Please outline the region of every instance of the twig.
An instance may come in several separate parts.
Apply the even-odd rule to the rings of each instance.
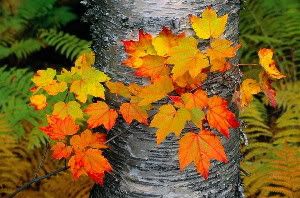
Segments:
[[[47,141],[46,145],[42,158],[40,162],[33,175],[34,175],[34,177],[35,179],[38,175],[38,173],[43,166],[45,161],[48,154],[49,148],[49,144]]]
[[[260,64],[238,64],[238,66],[258,66]]]
[[[21,186],[22,187],[17,188],[17,190],[9,196],[9,198],[13,198],[14,197],[20,192],[28,188],[33,184],[38,182],[44,179],[50,178],[51,177],[55,175],[68,169],[70,168],[68,167],[63,167],[59,169],[58,169],[43,176],[39,177],[37,177],[26,183]]]

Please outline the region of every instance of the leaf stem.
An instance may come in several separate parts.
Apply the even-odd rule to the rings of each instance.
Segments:
[[[258,66],[260,64],[238,64],[238,66]]]
[[[65,171],[70,168],[68,167],[64,167],[60,168],[47,174],[40,177],[37,177],[26,183],[21,186],[22,187],[17,188],[17,190],[9,196],[9,198],[13,198],[14,197],[20,192],[28,188],[33,184],[41,181],[41,180],[49,178],[61,172]]]

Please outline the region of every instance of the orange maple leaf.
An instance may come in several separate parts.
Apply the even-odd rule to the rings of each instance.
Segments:
[[[276,96],[276,92],[274,88],[272,86],[272,80],[268,77],[269,75],[265,72],[261,72],[259,76],[260,81],[260,85],[262,90],[266,96],[269,103],[272,107],[276,107],[277,105]]]
[[[187,121],[191,120],[191,115],[189,111],[187,109],[181,108],[177,111],[176,110],[171,104],[167,104],[160,107],[158,112],[154,117],[150,124],[151,127],[154,127],[158,129],[156,132],[157,140],[157,144],[160,144],[169,134],[173,132],[178,137],[185,126],[185,125]]]
[[[57,142],[56,144],[51,147],[52,153],[52,157],[55,159],[59,160],[63,158],[67,158],[70,157],[70,156],[72,152],[72,147],[68,146],[67,146],[62,142]]]
[[[130,41],[122,41],[124,45],[125,50],[129,56],[124,62],[123,60],[123,64],[127,65],[127,66],[135,68],[139,66],[140,65],[136,63],[139,62],[140,62],[139,58],[148,55],[156,55],[156,52],[153,45],[152,44],[152,35],[149,34],[144,32],[145,31],[141,30],[139,32],[139,37],[138,41],[128,40]]]
[[[30,97],[30,105],[34,107],[36,110],[40,110],[44,109],[47,105],[46,98],[46,96],[42,94],[36,94],[38,95],[34,95]]]
[[[217,129],[217,130],[228,138],[229,138],[229,128],[235,128],[239,126],[239,122],[236,120],[235,116],[232,112],[228,110],[228,106],[227,101],[222,98],[217,96],[214,96],[208,99],[207,114],[207,119],[209,124],[211,128],[213,128]]]
[[[154,37],[152,42],[154,47],[157,52],[158,55],[161,56],[169,56],[172,48],[178,45],[178,41],[183,38],[185,37],[185,33],[182,33],[178,35],[173,34],[171,30],[169,28],[165,27],[164,26],[158,36]]]
[[[135,71],[135,75],[142,77],[149,77],[152,79],[156,79],[160,77],[158,76],[166,76],[170,74],[170,70],[168,66],[166,64],[166,58],[162,57],[163,56],[152,55],[148,55],[141,58],[142,62],[141,66]]]
[[[225,39],[214,39],[210,44],[210,48],[207,49],[207,54],[210,58],[210,60],[218,59],[231,58],[236,56],[236,53],[240,46],[241,45],[232,46],[233,44],[234,43],[230,41]]]
[[[112,168],[107,159],[102,155],[102,151],[101,151],[97,149],[91,149],[91,148],[84,151],[77,151],[70,159],[68,163],[68,167],[69,166],[74,179],[78,179],[81,175],[87,175],[100,185],[103,185],[104,178],[105,174],[105,172],[109,172],[113,169]]]
[[[218,137],[209,131],[203,130],[197,134],[190,132],[184,135],[179,141],[179,164],[181,170],[185,169],[189,164],[193,162],[196,167],[198,172],[206,179],[208,178],[210,165],[210,160],[214,159],[226,163],[227,161],[227,157],[225,153],[224,148],[221,143]]]
[[[141,123],[145,124],[149,124],[148,123],[147,117],[148,118],[147,110],[150,108],[146,107],[138,106],[138,104],[136,103],[123,103],[120,108],[120,111],[125,121],[129,124],[134,120],[136,120]]]
[[[181,96],[182,99],[184,103],[185,108],[190,109],[196,108],[200,108],[202,109],[207,106],[208,97],[207,96],[206,92],[205,92],[202,90],[198,90],[194,93],[186,93]]]
[[[56,140],[61,140],[65,138],[65,136],[70,135],[74,135],[79,129],[79,125],[77,125],[72,117],[68,116],[63,119],[60,118],[52,115],[47,117],[48,122],[48,126],[42,127],[40,127],[41,132],[42,131],[50,137],[51,139]]]
[[[225,58],[218,58],[210,60],[211,68],[210,66],[210,71],[213,72],[224,72],[230,69],[231,68],[231,64],[228,62],[227,62]]]
[[[285,75],[281,74],[279,70],[276,67],[275,61],[273,59],[273,51],[270,49],[263,48],[259,50],[258,54],[259,58],[259,62],[262,67],[263,67],[266,72],[270,77],[278,79],[286,77]]]
[[[79,135],[75,135],[71,137],[70,142],[70,143],[75,151],[81,150],[81,151],[86,149],[88,148],[103,149],[108,147],[105,145],[106,139],[106,135],[102,133],[93,133],[88,129],[87,129],[84,131]]]
[[[202,18],[199,18],[195,16],[191,15],[190,18],[191,25],[195,32],[198,37],[203,39],[216,38],[220,37],[223,33],[225,29],[225,24],[226,26],[228,16],[227,14],[218,18],[216,11],[210,7],[209,7],[204,10],[202,14]]]
[[[104,102],[98,101],[97,103],[91,104],[83,111],[86,113],[90,116],[88,120],[87,119],[88,127],[90,128],[94,128],[99,126],[102,125],[108,130],[110,130],[115,124],[116,119],[118,116],[117,112],[114,110],[109,108],[109,106]]]

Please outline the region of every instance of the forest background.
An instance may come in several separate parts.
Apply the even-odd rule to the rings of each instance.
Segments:
[[[30,89],[33,85],[31,79],[35,71],[50,67],[58,70],[63,67],[71,67],[75,58],[81,53],[90,50],[92,39],[89,34],[89,25],[80,19],[85,11],[79,0],[0,0],[0,197],[5,197],[15,191],[17,187],[37,176],[42,176],[62,166],[60,162],[52,160],[50,155],[48,139],[38,128],[41,124],[41,114],[28,105],[28,100],[31,94]],[[299,150],[300,136],[300,12],[300,2],[296,0],[251,0],[243,2],[240,14],[240,42],[243,48],[238,52],[242,63],[250,63],[258,58],[256,50],[263,47],[275,49],[275,59],[283,73],[288,77],[274,85],[277,91],[277,107],[272,107],[267,104],[263,96],[258,95],[250,106],[240,113],[240,117],[243,121],[244,131],[247,137],[241,147],[243,158],[241,172],[243,179],[246,197],[300,197],[300,154]],[[70,174],[66,172],[33,185],[28,189],[20,193],[16,197],[58,197],[63,194],[67,197],[88,197],[93,182],[88,177],[83,177],[76,181],[72,181]],[[259,72],[254,67],[244,71],[246,76],[253,78]]]

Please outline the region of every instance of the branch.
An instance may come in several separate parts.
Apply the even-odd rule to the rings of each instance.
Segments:
[[[17,190],[9,196],[9,198],[13,198],[14,197],[20,192],[28,188],[33,184],[38,182],[44,179],[50,178],[51,177],[61,172],[65,171],[70,168],[66,166],[64,167],[63,167],[47,174],[43,176],[39,177],[37,177],[26,183],[21,186],[22,187],[17,188]]]

